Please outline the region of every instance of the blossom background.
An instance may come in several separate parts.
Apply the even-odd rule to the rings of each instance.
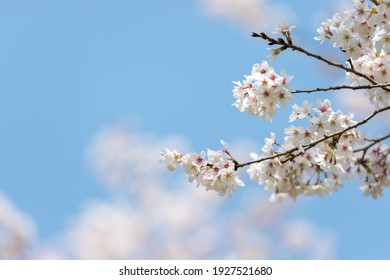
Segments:
[[[350,1],[290,1],[240,0],[94,1],[35,1],[0,1],[0,75],[0,230],[0,258],[164,259],[259,258],[284,259],[386,259],[390,258],[390,226],[387,215],[390,209],[389,193],[376,200],[364,198],[355,181],[347,182],[339,192],[323,198],[299,198],[296,202],[272,203],[267,201],[268,194],[242,174],[247,186],[239,190],[229,199],[189,184],[180,172],[168,173],[163,165],[158,163],[159,150],[165,147],[186,151],[220,147],[219,140],[223,139],[230,143],[234,155],[242,161],[249,158],[249,152],[258,151],[272,130],[281,138],[288,123],[289,109],[280,110],[272,122],[265,122],[238,112],[232,105],[232,81],[242,80],[244,74],[249,73],[252,65],[267,58],[266,44],[250,36],[251,32],[269,31],[281,20],[297,26],[292,34],[295,42],[340,62],[343,56],[326,43],[321,46],[313,39],[320,24]],[[298,54],[282,53],[271,65],[295,76],[290,86],[295,89],[306,89],[343,83],[343,73]],[[308,99],[314,104],[318,98],[331,98],[333,107],[355,112],[357,120],[369,113],[367,102],[358,95],[327,92],[298,96],[292,104]],[[379,135],[389,128],[387,117],[377,117],[364,127],[369,135]]]

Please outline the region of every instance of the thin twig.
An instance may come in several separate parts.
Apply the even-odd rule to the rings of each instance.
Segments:
[[[319,139],[318,140],[306,145],[301,146],[305,151],[330,138],[337,136],[339,137],[346,132],[359,126],[364,124],[376,115],[387,110],[390,110],[390,106],[388,106],[383,108],[375,110],[372,114],[363,119],[355,124],[346,128],[342,130],[329,135],[324,135],[324,137]],[[288,155],[292,154],[294,152],[300,150],[298,149],[300,148],[296,147],[282,153],[278,153],[274,155],[243,163],[235,165],[235,169],[237,170],[239,168],[256,163],[259,163],[268,160]],[[295,157],[298,155],[291,155]]]
[[[351,69],[354,69],[354,66],[351,58],[350,58],[347,60],[350,65]]]
[[[375,139],[366,139],[366,141],[368,141],[372,142],[372,143],[362,148],[360,148],[356,150],[352,151],[355,153],[361,152],[362,151],[366,151],[373,146],[384,140],[388,138],[390,138],[390,134],[386,135],[382,137]]]
[[[366,85],[352,86],[344,85],[338,86],[334,86],[323,88],[319,88],[307,90],[297,90],[290,92],[293,94],[300,93],[304,93],[319,92],[319,91],[323,92],[333,90],[349,89],[354,90],[367,89],[389,87],[390,85],[390,83],[385,83],[387,84]]]

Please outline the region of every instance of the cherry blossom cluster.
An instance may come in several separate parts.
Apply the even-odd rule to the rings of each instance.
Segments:
[[[222,195],[228,194],[230,197],[234,191],[235,192],[237,186],[244,186],[244,184],[239,178],[235,169],[236,161],[230,154],[227,149],[227,143],[223,141],[221,142],[224,147],[220,150],[216,151],[208,149],[207,152],[203,151],[199,154],[192,152],[184,154],[180,154],[175,150],[165,149],[159,153],[161,153],[160,161],[166,163],[168,171],[172,171],[176,169],[177,165],[180,165],[182,169],[187,175],[190,182],[196,181],[200,185],[205,186],[207,190],[213,190]]]
[[[275,134],[265,140],[261,156],[254,153],[250,156],[255,160],[284,154],[278,157],[252,164],[248,171],[251,178],[261,184],[265,184],[267,189],[273,192],[272,200],[287,197],[295,198],[299,195],[324,195],[336,191],[342,184],[343,180],[351,176],[350,167],[354,165],[357,159],[353,150],[364,141],[364,134],[352,129],[343,134],[338,134],[325,140],[321,141],[327,135],[332,135],[356,123],[352,114],[346,115],[339,111],[333,111],[329,100],[319,101],[318,106],[311,111],[311,105],[305,100],[302,107],[294,105],[292,114],[290,116],[290,122],[299,119],[307,118],[311,121],[309,127],[302,127],[290,126],[285,129],[284,144],[278,144]]]
[[[251,115],[257,115],[260,119],[269,120],[275,115],[279,106],[286,107],[287,101],[293,99],[293,95],[288,87],[288,83],[292,78],[291,76],[287,76],[283,71],[280,75],[276,74],[273,68],[269,66],[267,62],[263,61],[262,63],[253,65],[252,70],[250,75],[245,76],[245,80],[241,82],[234,82],[236,86],[234,87],[233,94],[237,101],[233,105],[238,108],[240,112],[246,111]]]
[[[390,167],[389,163],[390,153],[390,147],[385,144],[381,144],[375,148],[368,150],[368,152],[364,154],[364,152],[358,160],[358,164],[354,167],[354,171],[363,181],[361,188],[364,192],[365,196],[371,196],[376,199],[377,197],[382,195],[384,187],[390,187]]]
[[[367,75],[378,83],[382,84],[386,83],[390,81],[390,53],[386,53],[384,49],[379,52],[371,52],[361,56],[361,57],[354,61],[354,66],[356,70]],[[376,108],[382,108],[390,105],[390,91],[379,88],[371,88],[373,89],[368,89],[364,92],[369,98],[371,104],[375,105]],[[357,86],[367,84],[366,80],[353,74],[347,74],[347,76],[351,81],[351,86]],[[389,37],[390,39],[390,32]]]
[[[322,41],[329,39],[333,46],[342,50],[345,54],[346,58],[350,60],[351,67],[358,72],[363,73],[371,79],[371,83],[374,81],[379,84],[388,82],[390,78],[390,0],[372,1],[364,1],[354,0],[353,7],[342,14],[336,13],[333,18],[323,22],[317,30],[320,35],[314,38]],[[381,88],[367,89],[367,94],[370,100],[377,108],[381,108],[390,104],[390,92]],[[363,77],[350,72],[346,75],[350,79],[353,86],[362,85],[366,85],[368,81]]]
[[[374,49],[380,50],[383,49],[387,52],[390,51],[388,34],[390,31],[390,25],[389,21],[390,13],[390,0],[378,1],[370,1],[370,3],[366,1],[354,0],[352,8],[346,11],[341,15],[337,12],[332,18],[322,23],[320,28],[316,29],[319,34],[315,39],[323,41],[328,38],[334,46],[343,50],[348,58],[358,59],[362,55],[369,53]]]
[[[291,125],[284,130],[285,135],[283,143],[278,142],[274,133],[267,138],[260,154],[251,153],[252,160],[244,163],[238,163],[227,150],[227,145],[223,142],[224,148],[219,151],[208,150],[206,159],[206,152],[179,154],[174,150],[163,150],[161,159],[172,172],[179,163],[191,182],[196,181],[207,188],[217,191],[221,195],[234,193],[237,185],[243,185],[236,172],[240,168],[247,166],[250,178],[272,192],[271,200],[278,200],[288,197],[295,198],[300,195],[317,195],[321,196],[337,191],[345,180],[360,177],[363,194],[377,198],[390,184],[390,148],[381,141],[390,138],[390,134],[376,139],[367,139],[362,131],[356,129],[376,115],[390,109],[390,0],[353,0],[353,7],[342,14],[337,13],[317,29],[319,35],[315,39],[323,41],[328,40],[345,54],[347,64],[340,64],[308,51],[292,43],[291,31],[295,27],[282,24],[275,29],[274,34],[282,34],[284,38],[273,38],[264,33],[252,33],[252,36],[266,40],[270,46],[276,46],[270,57],[274,58],[282,52],[288,50],[297,51],[334,67],[344,70],[351,85],[334,86],[309,90],[298,90],[290,91],[288,84],[292,78],[283,72],[276,74],[274,69],[265,61],[252,67],[251,74],[246,76],[244,81],[235,83],[233,95],[236,100],[233,105],[241,112],[247,111],[251,115],[255,115],[264,120],[272,120],[279,107],[286,107],[288,100],[293,99],[293,94],[345,89],[363,90],[376,109],[372,114],[358,122],[353,119],[354,115],[333,110],[329,99],[318,100],[315,108],[306,99],[301,106],[293,105],[289,121],[309,122],[306,126],[297,126]]]

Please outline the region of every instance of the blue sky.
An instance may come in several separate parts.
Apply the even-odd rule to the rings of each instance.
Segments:
[[[268,58],[265,43],[250,37],[250,32],[236,24],[209,16],[199,1],[105,1],[42,1],[15,0],[11,1],[0,1],[0,97],[0,188],[18,207],[32,216],[39,228],[39,236],[44,239],[60,231],[69,216],[78,212],[83,202],[91,197],[104,198],[108,195],[90,172],[85,159],[85,150],[99,131],[107,125],[119,121],[131,122],[137,129],[162,137],[174,134],[188,138],[195,150],[219,147],[219,139],[230,141],[248,137],[256,140],[260,146],[272,130],[281,135],[289,112],[281,112],[272,124],[241,114],[232,105],[232,81],[242,80],[244,74],[248,74],[252,65]],[[301,199],[297,204],[298,215],[308,219],[320,227],[333,229],[338,235],[337,258],[390,258],[390,228],[387,216],[390,206],[388,193],[376,201],[364,197],[355,183],[348,183],[339,192],[324,198]],[[315,15],[332,16],[332,5],[338,1],[298,1],[274,1],[288,6],[295,13],[296,37],[311,50],[320,50],[319,43],[312,40],[316,27],[325,19]],[[334,83],[335,77],[321,70],[317,63],[296,54],[283,54],[273,64],[276,69],[284,69],[295,77],[290,86],[296,88],[310,88]],[[332,93],[326,93],[326,98],[332,98]],[[325,46],[325,54],[331,51]],[[315,101],[319,96],[310,96]]]

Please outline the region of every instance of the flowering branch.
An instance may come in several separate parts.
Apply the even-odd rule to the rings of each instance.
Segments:
[[[293,148],[288,150],[288,151],[282,153],[278,153],[271,156],[265,157],[255,160],[239,164],[235,166],[235,169],[241,168],[252,164],[259,163],[264,161],[273,159],[278,158],[284,156],[293,156],[295,157],[301,154],[305,151],[328,139],[333,138],[335,137],[340,138],[340,136],[346,132],[359,126],[364,124],[376,115],[380,113],[385,111],[390,110],[390,106],[384,108],[375,110],[372,114],[363,119],[355,124],[348,127],[342,130],[329,135],[325,135],[321,138],[309,144],[305,145],[302,146],[303,150],[299,154],[293,155],[292,153],[301,149],[298,147]]]
[[[374,80],[366,75],[357,71],[353,68],[349,68],[341,64],[337,63],[334,62],[328,59],[327,59],[320,55],[312,53],[306,50],[299,46],[286,42],[281,38],[275,39],[266,35],[265,33],[261,32],[262,33],[257,33],[253,32],[251,37],[258,37],[264,40],[268,41],[268,45],[281,45],[283,49],[291,49],[297,51],[298,51],[316,59],[326,63],[327,64],[343,70],[347,72],[352,73],[356,75],[365,79],[375,85],[379,84]],[[390,89],[386,88],[386,86],[379,86],[383,89],[387,91],[390,91]]]
[[[352,90],[371,89],[378,88],[389,87],[390,85],[390,83],[386,83],[384,84],[368,85],[348,86],[349,85],[332,86],[324,88],[319,88],[307,90],[299,90],[291,91],[292,94],[303,93],[322,92],[324,92],[332,90],[351,89]]]
[[[224,148],[218,151],[211,150],[181,154],[174,150],[165,149],[161,154],[160,160],[166,163],[168,170],[172,171],[179,165],[187,175],[190,182],[194,181],[210,190],[214,190],[221,195],[234,193],[237,186],[244,186],[236,170],[248,166],[247,172],[252,180],[257,182],[273,193],[271,199],[290,197],[294,199],[299,195],[324,195],[336,191],[342,185],[343,181],[357,176],[362,180],[360,185],[365,194],[377,198],[385,187],[390,187],[390,148],[381,141],[390,138],[390,134],[372,140],[364,138],[364,132],[355,129],[371,120],[377,114],[390,110],[390,41],[388,36],[390,7],[388,1],[371,1],[374,5],[370,5],[365,1],[354,0],[353,7],[342,15],[336,14],[321,25],[316,31],[320,34],[313,39],[324,41],[328,40],[345,55],[346,65],[339,64],[294,44],[291,34],[293,27],[281,23],[272,33],[280,33],[282,38],[272,38],[263,33],[253,33],[252,36],[260,38],[278,47],[272,50],[271,58],[288,49],[299,52],[334,67],[344,70],[350,84],[303,90],[290,91],[289,82],[293,78],[282,71],[278,73],[265,61],[253,65],[251,72],[243,81],[234,82],[233,95],[235,99],[234,106],[241,112],[256,116],[261,120],[271,120],[281,107],[285,108],[296,93],[310,93],[344,89],[363,90],[369,101],[377,110],[358,122],[353,119],[353,113],[345,114],[339,110],[334,111],[329,100],[318,100],[316,109],[305,99],[302,107],[294,103],[288,122],[306,118],[311,121],[307,127],[298,127],[291,125],[284,129],[284,144],[277,143],[275,134],[271,132],[271,138],[266,138],[261,155],[250,153],[252,161],[238,163],[228,150],[227,142],[221,141]]]

